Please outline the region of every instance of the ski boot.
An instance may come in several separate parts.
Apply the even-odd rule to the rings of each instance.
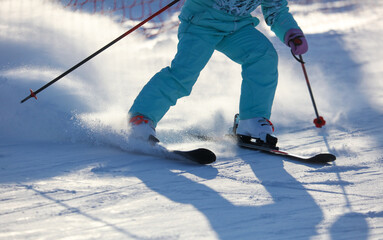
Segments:
[[[136,115],[132,117],[129,119],[128,124],[130,128],[130,136],[137,139],[150,142],[150,143],[154,144],[160,141],[156,138],[156,134],[154,124],[151,120],[142,115]]]
[[[239,120],[239,114],[236,114],[234,119],[233,132],[239,142],[260,146],[273,149],[279,149],[276,146],[278,139],[273,135],[274,129],[273,124],[267,119],[262,117],[249,119],[245,120]]]

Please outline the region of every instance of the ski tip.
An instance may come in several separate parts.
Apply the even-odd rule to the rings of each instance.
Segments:
[[[311,160],[312,162],[323,163],[331,162],[336,160],[336,156],[332,154],[328,153],[322,153],[320,154],[319,154],[311,158]]]
[[[210,150],[202,148],[200,149],[196,149],[199,150],[199,155],[200,153],[201,157],[197,162],[201,164],[210,164],[216,161],[216,157],[215,153]]]
[[[216,161],[216,155],[211,150],[203,148],[198,148],[200,149],[197,149],[189,151],[173,151],[173,153],[175,153],[184,157],[185,158],[197,163],[205,165],[208,164],[210,164]]]

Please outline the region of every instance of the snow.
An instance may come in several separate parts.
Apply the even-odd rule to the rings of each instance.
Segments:
[[[282,149],[301,155],[310,155],[320,152],[332,152],[338,159],[329,165],[299,164],[291,160],[238,148],[227,138],[217,142],[203,142],[189,136],[195,133],[219,137],[226,133],[237,110],[240,91],[240,67],[218,53],[214,54],[189,97],[181,99],[158,125],[158,136],[166,147],[173,149],[190,149],[196,147],[209,147],[219,156],[215,164],[204,166],[164,158],[161,149],[150,151],[126,138],[126,113],[138,92],[153,74],[170,62],[176,50],[176,31],[170,31],[152,39],[133,33],[86,64],[39,94],[38,99],[19,104],[29,93],[29,89],[37,89],[127,30],[107,16],[95,15],[65,9],[48,1],[3,0],[0,15],[0,146],[0,239],[383,239],[383,185],[382,181],[383,113],[383,50],[381,46],[383,22],[383,1],[316,1],[309,5],[290,4],[293,14],[306,34],[310,49],[304,58],[320,114],[326,119],[327,125],[322,129],[316,129],[312,122],[315,117],[300,64],[293,59],[288,50],[262,23],[259,27],[273,42],[280,56],[280,79],[272,117]]]

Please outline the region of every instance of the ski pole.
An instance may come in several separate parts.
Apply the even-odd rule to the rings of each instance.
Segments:
[[[126,32],[109,43],[83,60],[66,71],[40,88],[34,92],[31,88],[30,91],[30,95],[23,99],[21,102],[22,103],[33,97],[33,98],[37,99],[36,95],[65,76],[73,71],[99,54],[122,39],[142,26],[149,21],[162,13],[171,7],[176,3],[180,1],[181,0],[173,0],[173,1],[141,22]]]
[[[326,124],[326,122],[323,117],[319,115],[311,87],[308,76],[305,66],[305,61],[304,63],[302,55],[299,55],[299,59],[293,52],[292,54],[297,61],[301,63],[301,64],[306,81],[310,95],[314,109],[316,116],[316,117],[313,121],[313,122],[317,128],[320,128]]]

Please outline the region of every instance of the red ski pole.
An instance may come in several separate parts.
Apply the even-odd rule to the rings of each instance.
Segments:
[[[37,99],[36,95],[65,76],[73,71],[99,54],[122,39],[142,26],[149,21],[162,13],[171,7],[180,0],[173,0],[173,1],[155,13],[138,24],[123,34],[106,45],[94,53],[83,60],[66,71],[57,77],[40,88],[34,92],[31,88],[30,90],[31,94],[21,101],[21,103],[23,103],[29,99],[33,97]]]
[[[302,55],[299,55],[299,58],[297,57],[292,53],[294,57],[297,61],[301,63],[301,64],[306,81],[310,95],[314,109],[316,116],[316,117],[313,121],[316,127],[319,128],[320,128],[326,124],[326,122],[323,117],[319,115],[311,87],[308,76],[305,66],[305,61],[304,63]]]

